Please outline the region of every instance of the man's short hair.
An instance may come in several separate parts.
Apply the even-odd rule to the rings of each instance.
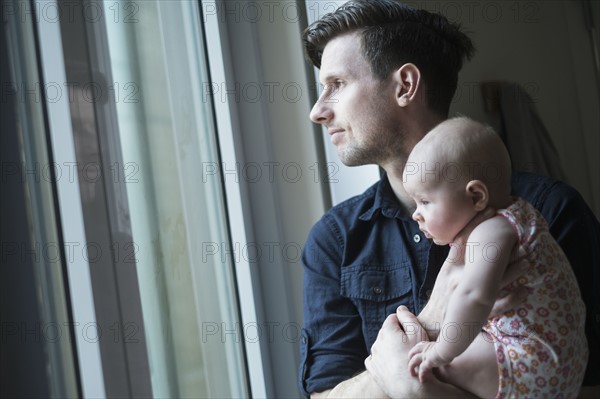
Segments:
[[[421,72],[427,95],[426,100],[430,109],[446,117],[457,86],[458,74],[464,59],[470,59],[475,50],[470,38],[460,30],[460,25],[449,22],[444,16],[413,8],[394,0],[351,0],[312,24],[304,31],[303,39],[306,55],[316,67],[320,68],[322,53],[327,43],[334,38],[343,34],[358,31],[362,36],[361,50],[364,57],[370,65],[373,74],[380,80],[386,79],[392,71],[407,63],[414,63]]]

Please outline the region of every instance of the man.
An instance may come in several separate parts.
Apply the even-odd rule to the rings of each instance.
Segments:
[[[402,187],[402,174],[405,162],[414,145],[432,128],[447,118],[450,103],[456,89],[458,71],[475,50],[470,39],[443,17],[407,7],[394,0],[358,0],[349,2],[310,26],[304,33],[305,50],[313,64],[320,68],[320,80],[325,88],[309,117],[326,128],[341,160],[347,165],[377,164],[386,172],[382,179],[363,194],[348,200],[328,211],[310,232],[303,253],[304,273],[304,326],[302,333],[300,383],[304,393],[313,397],[380,397],[385,394],[398,397],[469,396],[465,392],[435,379],[421,385],[407,370],[407,354],[411,347],[428,337],[418,321],[432,325],[441,322],[448,290],[443,276],[432,294],[432,288],[440,267],[447,254],[447,248],[434,245],[424,237],[411,217],[414,205]],[[567,185],[552,179],[531,174],[514,174],[513,193],[531,202],[547,219],[551,232],[565,252],[576,274],[587,309],[586,332],[591,350],[584,385],[600,385],[599,347],[600,337],[600,297],[597,292],[600,284],[600,225],[579,194]],[[424,307],[430,297],[432,313],[416,316]],[[507,307],[516,300],[510,297]]]

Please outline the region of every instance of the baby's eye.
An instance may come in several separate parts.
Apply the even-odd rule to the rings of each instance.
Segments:
[[[429,203],[429,201],[425,200],[420,200],[420,203],[423,205],[428,205]]]

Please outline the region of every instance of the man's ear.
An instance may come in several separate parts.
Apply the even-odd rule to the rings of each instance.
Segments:
[[[398,103],[401,107],[405,107],[415,100],[420,88],[421,79],[421,73],[417,66],[411,63],[406,63],[393,73],[394,82],[396,83],[396,90],[395,94]]]
[[[467,183],[466,190],[467,194],[471,199],[475,210],[479,211],[484,210],[488,206],[490,198],[489,197],[489,192],[486,184],[479,180],[472,180]]]

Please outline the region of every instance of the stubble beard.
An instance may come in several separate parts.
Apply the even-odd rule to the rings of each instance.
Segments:
[[[405,150],[405,140],[402,132],[391,133],[391,130],[382,130],[370,136],[370,139],[362,143],[347,143],[344,149],[338,149],[338,156],[343,164],[350,167],[374,164],[381,166],[393,160],[408,156]]]
[[[350,167],[357,166],[372,164],[376,163],[373,158],[369,151],[354,145],[351,145],[343,150],[338,152],[338,156],[343,164]]]

